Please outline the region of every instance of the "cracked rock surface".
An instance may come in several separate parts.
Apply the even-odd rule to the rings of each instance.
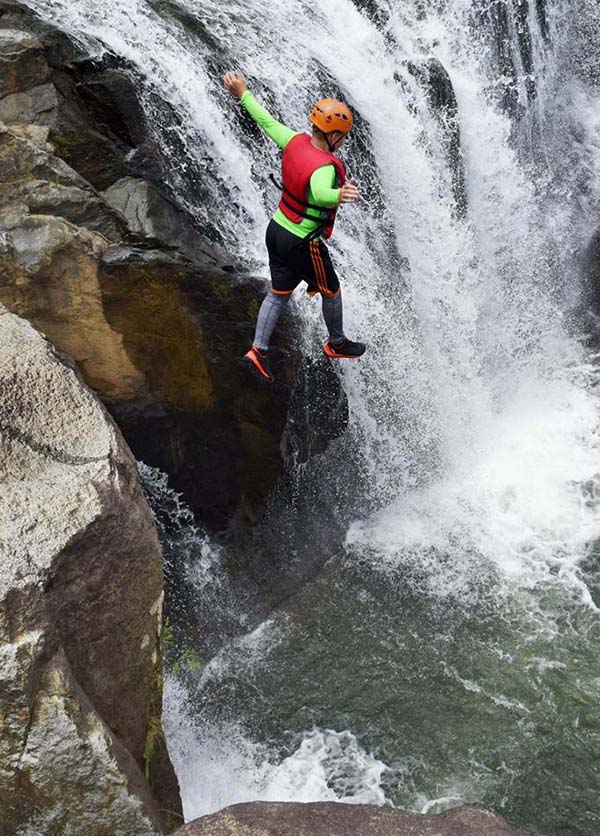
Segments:
[[[0,306],[0,832],[5,836],[55,836],[67,834],[152,836],[166,829],[143,773],[149,716],[161,713],[157,702],[158,650],[163,585],[160,550],[153,521],[138,484],[136,465],[117,428],[71,364],[32,326]]]

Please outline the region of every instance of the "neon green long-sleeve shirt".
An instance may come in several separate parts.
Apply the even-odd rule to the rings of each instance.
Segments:
[[[264,131],[280,148],[284,149],[287,145],[298,133],[279,122],[257,101],[250,91],[246,90],[240,100],[243,107]],[[307,198],[308,202],[325,208],[340,205],[340,188],[334,188],[336,176],[335,166],[329,163],[315,170],[311,177]],[[275,221],[287,230],[300,237],[305,237],[316,229],[320,224],[319,213],[315,210],[307,209],[307,214],[315,215],[316,220],[305,218],[299,223],[295,223],[286,217],[278,207],[273,217]]]

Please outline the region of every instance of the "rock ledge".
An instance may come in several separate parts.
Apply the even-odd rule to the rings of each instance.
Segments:
[[[256,802],[235,805],[209,816],[200,818],[177,830],[174,836],[525,836],[525,832],[512,827],[503,819],[491,813],[472,807],[457,808],[437,815],[421,815],[384,807],[335,803],[282,803]]]

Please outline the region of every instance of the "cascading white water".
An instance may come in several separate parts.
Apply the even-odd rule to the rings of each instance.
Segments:
[[[347,556],[392,573],[405,571],[433,607],[436,596],[468,603],[480,577],[511,598],[509,621],[526,624],[497,647],[486,638],[491,660],[519,659],[518,641],[533,644],[577,620],[556,604],[556,590],[584,620],[586,630],[594,630],[593,602],[579,566],[600,534],[597,369],[568,319],[579,288],[575,257],[597,225],[600,196],[600,98],[586,52],[599,28],[594,0],[565,1],[391,0],[360,4],[345,0],[250,0],[128,0],[120,5],[99,0],[29,0],[30,6],[86,43],[93,53],[108,50],[126,58],[139,71],[142,100],[166,155],[173,130],[189,155],[171,159],[172,183],[182,202],[201,220],[210,212],[226,246],[266,276],[263,230],[277,197],[267,175],[279,165],[276,148],[247,134],[221,84],[221,70],[236,65],[248,75],[253,90],[288,124],[303,129],[310,102],[336,86],[356,110],[361,145],[349,150],[349,167],[363,189],[363,204],[343,208],[332,248],[342,276],[347,332],[368,342],[366,358],[341,373],[350,404],[351,433],[361,449],[363,510],[357,509],[345,543]],[[436,799],[481,801],[493,780],[476,758],[448,772],[412,752],[395,762],[397,788],[383,793],[381,762],[335,734],[306,726],[316,765],[336,763],[317,783],[298,779],[306,753],[303,742],[270,768],[262,754],[241,755],[232,773],[253,769],[252,757],[263,759],[257,777],[235,796],[215,788],[215,799],[204,799],[182,747],[177,755],[189,815],[244,797],[330,797],[333,777],[349,751],[362,785],[352,797],[398,800],[428,810]],[[435,57],[449,74],[457,99],[468,210],[463,219],[457,211],[443,132],[414,68]],[[487,686],[444,662],[448,678],[505,711],[512,705],[527,739],[527,698],[506,698],[489,667]],[[297,294],[296,310],[306,324],[306,351],[317,351],[322,327],[317,306]],[[197,205],[185,182],[191,170],[201,171],[212,204]],[[157,93],[179,113],[180,126],[160,124]],[[569,665],[564,652],[549,660],[538,650],[549,676]],[[438,781],[420,789],[418,772],[425,762]],[[168,714],[178,714],[182,692],[173,684]],[[221,759],[221,772],[236,760],[230,752]],[[509,55],[514,76],[505,74]],[[518,671],[530,671],[528,658]]]

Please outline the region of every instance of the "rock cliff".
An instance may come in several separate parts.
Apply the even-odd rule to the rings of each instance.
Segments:
[[[179,811],[178,789],[160,737],[160,634],[163,587],[160,549],[154,524],[138,484],[136,464],[116,427],[94,395],[86,388],[74,366],[26,322],[0,307],[0,771],[0,831],[7,836],[117,833],[154,836],[173,824]],[[145,777],[158,767],[161,775],[155,799]]]

